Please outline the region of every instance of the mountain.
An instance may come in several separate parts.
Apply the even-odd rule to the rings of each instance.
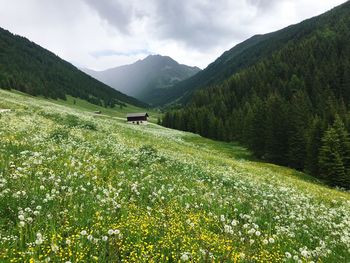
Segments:
[[[195,90],[217,84],[228,78],[237,72],[252,65],[261,60],[269,57],[276,51],[281,49],[290,42],[296,42],[301,41],[311,35],[316,31],[322,29],[324,23],[331,23],[331,21],[325,21],[332,15],[334,20],[336,17],[331,13],[342,12],[338,9],[333,12],[306,20],[299,24],[290,26],[281,30],[272,33],[261,35],[256,35],[241,43],[229,50],[225,52],[217,59],[206,68],[197,74],[190,78],[180,82],[170,89],[163,90],[161,96],[164,99],[159,103],[163,105],[176,102],[182,104],[188,102]],[[349,3],[344,4],[348,5]]]
[[[200,69],[196,67],[192,67],[180,64],[168,56],[155,55],[151,55],[130,65],[121,66],[103,71],[95,71],[87,69],[83,69],[86,73],[99,80],[124,93],[151,104],[157,104],[163,99],[157,94],[163,89],[171,89],[172,86],[177,83],[192,76],[200,71]]]
[[[330,184],[350,188],[350,16],[350,1],[322,15],[267,35],[254,37],[227,52],[207,68],[188,80],[178,84],[175,88],[185,88],[181,96],[172,98],[187,104],[181,109],[169,112],[165,116],[162,123],[166,126],[199,133],[206,137],[228,141],[237,140],[249,147],[258,158],[306,171]],[[230,77],[225,77],[231,73]]]
[[[34,43],[23,37],[15,35],[4,29],[0,28],[0,88],[7,89],[15,89],[35,96],[39,95],[50,98],[57,99],[65,99],[67,95],[83,99],[98,105],[113,106],[116,104],[124,105],[127,103],[142,107],[148,106],[147,105],[104,84],[85,74],[69,63],[61,59],[51,52]]]

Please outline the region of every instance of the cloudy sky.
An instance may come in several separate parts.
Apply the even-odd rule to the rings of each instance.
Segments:
[[[78,66],[99,70],[131,63],[150,54],[158,54],[170,56],[181,63],[204,68],[226,50],[255,34],[260,34],[273,31],[322,13],[346,1],[342,0],[142,0],[0,0],[0,26],[12,32],[26,37]]]

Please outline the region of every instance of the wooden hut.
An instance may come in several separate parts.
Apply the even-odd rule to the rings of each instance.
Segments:
[[[147,124],[147,118],[149,117],[148,113],[144,112],[145,113],[129,113],[126,115],[127,121],[128,123],[139,124]]]

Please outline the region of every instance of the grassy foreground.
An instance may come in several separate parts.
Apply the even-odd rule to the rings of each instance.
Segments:
[[[230,262],[347,262],[350,257],[350,195],[321,185],[308,176],[289,169],[253,161],[246,150],[236,145],[211,141],[192,134],[163,128],[153,124],[144,127],[127,124],[120,119],[109,116],[95,116],[83,109],[47,101],[0,90],[0,108],[11,108],[11,112],[0,113],[0,262]]]

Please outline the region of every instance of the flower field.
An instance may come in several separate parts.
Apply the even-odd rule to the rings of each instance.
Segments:
[[[0,114],[0,262],[350,262],[350,194],[325,187],[308,176],[293,170],[250,160],[248,151],[236,145],[211,141],[192,134],[168,129],[152,124],[143,127],[126,124],[123,120],[106,116],[95,116],[88,112],[44,100],[0,90],[0,109],[12,109]]]

